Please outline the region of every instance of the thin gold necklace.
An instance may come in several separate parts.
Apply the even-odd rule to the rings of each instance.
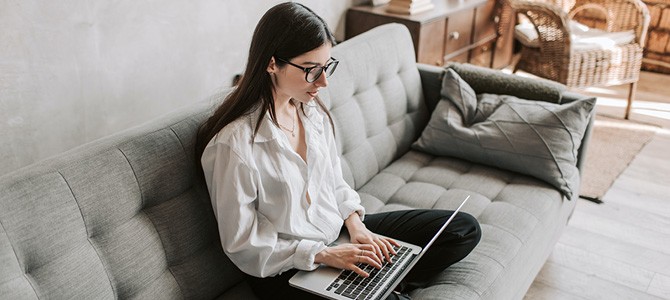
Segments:
[[[295,137],[295,125],[296,123],[295,118],[297,115],[297,106],[295,112],[296,112],[292,118],[292,127],[293,128],[289,129],[281,124],[282,123],[277,122],[277,123],[280,127],[281,128],[291,133],[292,137]]]

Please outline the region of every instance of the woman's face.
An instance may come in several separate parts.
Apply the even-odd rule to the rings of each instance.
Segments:
[[[268,68],[268,71],[275,74],[275,78],[274,82],[276,92],[275,96],[275,100],[286,100],[293,99],[302,103],[306,103],[313,99],[318,93],[319,89],[328,85],[327,79],[324,71],[314,82],[310,83],[306,81],[306,73],[301,69],[286,63],[280,69],[275,62],[277,58],[273,58]],[[293,58],[290,62],[303,68],[318,67],[322,67],[328,64],[331,60],[330,51],[332,46],[328,43],[325,44],[313,50]]]

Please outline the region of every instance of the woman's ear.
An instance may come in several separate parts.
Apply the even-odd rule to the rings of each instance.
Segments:
[[[267,69],[267,72],[271,74],[277,72],[277,67],[276,62],[274,56],[270,59]]]

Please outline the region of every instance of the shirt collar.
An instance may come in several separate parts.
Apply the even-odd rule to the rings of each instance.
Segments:
[[[283,134],[277,126],[273,124],[269,111],[262,114],[264,119],[259,128],[254,140],[254,143],[262,143],[274,140],[278,138],[279,134]],[[308,121],[303,123],[303,127],[310,126],[319,133],[323,133],[323,119],[322,115],[318,113],[319,107],[317,103],[313,100],[302,106],[304,107],[304,118],[302,119]],[[260,117],[263,109],[259,108],[250,114],[249,120],[252,131],[252,133],[255,128],[258,120]],[[298,109],[299,113],[302,114],[302,110]]]
[[[278,138],[277,133],[273,127],[277,127],[272,123],[272,121],[268,112],[263,113],[264,120],[261,123],[257,133],[254,139],[254,143],[260,143],[267,142]],[[249,120],[252,133],[255,129],[262,112],[262,110],[260,107],[250,114]]]
[[[320,108],[316,102],[313,100],[307,103],[308,104],[303,105],[305,114],[304,115],[306,118],[307,122],[303,122],[303,126],[310,126],[319,133],[323,133],[323,123],[324,115],[319,113],[318,111]]]

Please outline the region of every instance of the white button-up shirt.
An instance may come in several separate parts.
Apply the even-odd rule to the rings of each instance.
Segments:
[[[206,146],[201,161],[215,214],[224,251],[236,266],[246,273],[258,277],[272,276],[291,269],[312,270],[318,266],[314,262],[315,255],[336,239],[346,218],[355,212],[362,216],[365,212],[358,195],[343,179],[339,159],[332,129],[325,113],[313,101],[305,105],[305,113],[298,113],[304,128],[307,148],[306,162],[292,149],[285,134],[272,123],[267,112],[254,140],[252,136],[260,113],[260,109],[225,126]],[[306,199],[307,192],[309,192],[311,204]]]

